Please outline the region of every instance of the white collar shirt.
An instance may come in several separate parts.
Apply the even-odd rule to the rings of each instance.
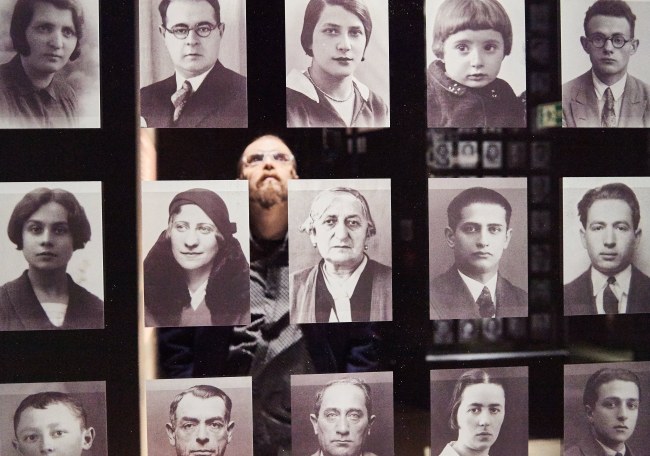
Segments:
[[[351,307],[350,299],[353,294],[361,274],[365,268],[367,263],[367,258],[364,254],[362,261],[355,271],[347,278],[341,278],[328,272],[324,262],[322,269],[326,286],[334,301],[334,308],[330,313],[329,322],[352,322]]]
[[[496,286],[497,282],[498,274],[496,274],[484,284],[469,277],[458,270],[459,275],[469,290],[475,303],[478,299],[482,292],[484,287],[487,287],[490,293],[493,302],[496,310],[497,303],[496,296]],[[494,313],[491,317],[495,317]]]
[[[176,82],[177,90],[180,90],[184,82],[187,81],[191,84],[193,93],[197,91],[207,76],[209,72],[214,68],[214,64],[210,69],[203,73],[197,76],[190,78],[184,78],[178,74],[178,72],[175,73]]]
[[[617,123],[619,122],[622,104],[622,100],[626,82],[627,80],[627,73],[617,82],[613,85],[609,86],[600,81],[592,69],[592,78],[595,92],[598,102],[598,109],[599,117],[602,117],[602,113],[605,103],[604,93],[607,88],[610,88],[614,97],[614,109]]]
[[[191,298],[190,302],[192,309],[196,311],[199,306],[205,301],[206,292],[207,288],[208,280],[204,281],[194,292],[188,290]]]
[[[614,275],[616,282],[610,286],[614,294],[618,300],[618,313],[626,313],[632,269],[630,264],[626,269]],[[608,276],[591,267],[591,277],[593,293],[596,300],[596,305],[598,314],[605,314],[603,299],[605,288],[608,284]]]

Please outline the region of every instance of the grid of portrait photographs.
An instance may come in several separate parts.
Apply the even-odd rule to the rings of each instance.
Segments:
[[[289,182],[289,230],[290,314],[292,323],[330,323],[392,320],[392,268],[390,191],[390,181],[385,179],[359,180],[303,179]]]
[[[251,385],[251,377],[222,377],[220,378],[196,378],[147,380],[146,385],[146,420],[147,438],[146,455],[166,456],[198,454],[230,455],[253,456],[253,429]]]
[[[142,246],[145,320],[146,326],[159,327],[216,326],[250,324],[249,244],[248,201],[248,183],[242,181],[151,181],[142,183]]]
[[[100,64],[99,31],[100,14],[99,1],[71,2],[60,8],[51,2],[33,2],[22,0],[3,0],[0,4],[0,34],[3,44],[0,48],[0,129],[85,128],[97,128],[101,127],[100,110]],[[51,30],[57,30],[57,39],[53,41]],[[47,30],[41,28],[43,23],[49,26]]]
[[[291,375],[291,420],[292,453],[309,455],[314,454],[389,455],[394,453],[393,372],[369,372],[365,373],[339,374]]]
[[[100,182],[0,182],[0,222],[6,229],[7,236],[0,240],[0,247],[4,253],[0,269],[0,331],[16,331],[86,329],[104,329],[104,287],[102,213],[102,186]]]
[[[0,452],[4,455],[14,455],[33,456],[41,454],[60,454],[72,456],[102,456],[108,454],[106,391],[105,382],[51,382],[47,383],[17,383],[0,385]]]

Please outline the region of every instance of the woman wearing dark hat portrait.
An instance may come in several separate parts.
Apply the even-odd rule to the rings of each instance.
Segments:
[[[168,227],[161,234],[144,261],[144,297],[146,326],[160,327],[241,325],[250,323],[250,301],[249,266],[238,240],[233,235],[236,231],[236,225],[230,221],[228,209],[222,198],[212,191],[198,188],[181,192],[174,197],[169,206]]]
[[[75,250],[83,248],[91,238],[91,228],[83,208],[72,193],[61,189],[38,188],[25,195],[16,205],[11,215],[7,229],[10,240],[22,251],[29,268],[18,278],[0,287],[0,330],[8,331],[104,328],[102,300],[74,282],[66,272],[67,266]]]

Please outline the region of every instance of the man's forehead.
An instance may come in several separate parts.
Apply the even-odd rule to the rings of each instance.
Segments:
[[[592,220],[595,218],[600,219],[605,218],[610,220],[613,219],[629,219],[626,221],[632,222],[632,209],[626,200],[615,198],[610,199],[599,199],[593,202],[589,208],[587,214],[587,219]]]
[[[592,17],[587,24],[587,28],[590,34],[606,28],[608,32],[613,33],[630,34],[631,28],[629,21],[624,16],[617,16],[603,15],[599,14]]]
[[[179,419],[183,417],[190,418],[203,418],[209,415],[212,417],[220,416],[225,418],[226,412],[226,408],[225,403],[222,398],[215,396],[207,398],[203,398],[188,394],[182,398],[178,405],[176,412],[176,417]]]
[[[186,15],[191,13],[195,13],[199,10],[203,11],[208,16],[213,16],[211,17],[206,17],[205,20],[216,18],[216,11],[210,2],[206,0],[171,0],[166,13],[167,19],[170,19],[170,12],[173,16],[175,13],[181,15]]]
[[[360,387],[350,384],[336,384],[327,388],[324,392],[321,405],[321,409],[332,408],[338,408],[342,409],[351,408],[357,408],[366,411],[365,400],[365,396]]]
[[[277,152],[281,152],[291,154],[290,149],[280,140],[276,138],[270,136],[260,138],[248,145],[244,151],[243,156],[248,156],[252,154],[260,153]]]
[[[463,207],[461,211],[461,223],[475,221],[473,220],[497,224],[506,224],[506,210],[502,206],[495,203],[491,203],[475,202]]]
[[[608,397],[624,399],[639,399],[639,389],[636,383],[632,381],[626,380],[615,379],[600,385],[597,390],[599,399],[603,399]]]

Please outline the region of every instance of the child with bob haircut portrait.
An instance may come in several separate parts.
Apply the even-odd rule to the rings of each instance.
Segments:
[[[444,127],[467,128],[526,127],[525,96],[517,97],[508,82],[498,78],[503,59],[511,53],[513,38],[512,26],[506,11],[498,0],[444,0],[437,11],[433,28],[433,51],[436,58],[429,66],[427,73],[427,111],[429,128]]]

